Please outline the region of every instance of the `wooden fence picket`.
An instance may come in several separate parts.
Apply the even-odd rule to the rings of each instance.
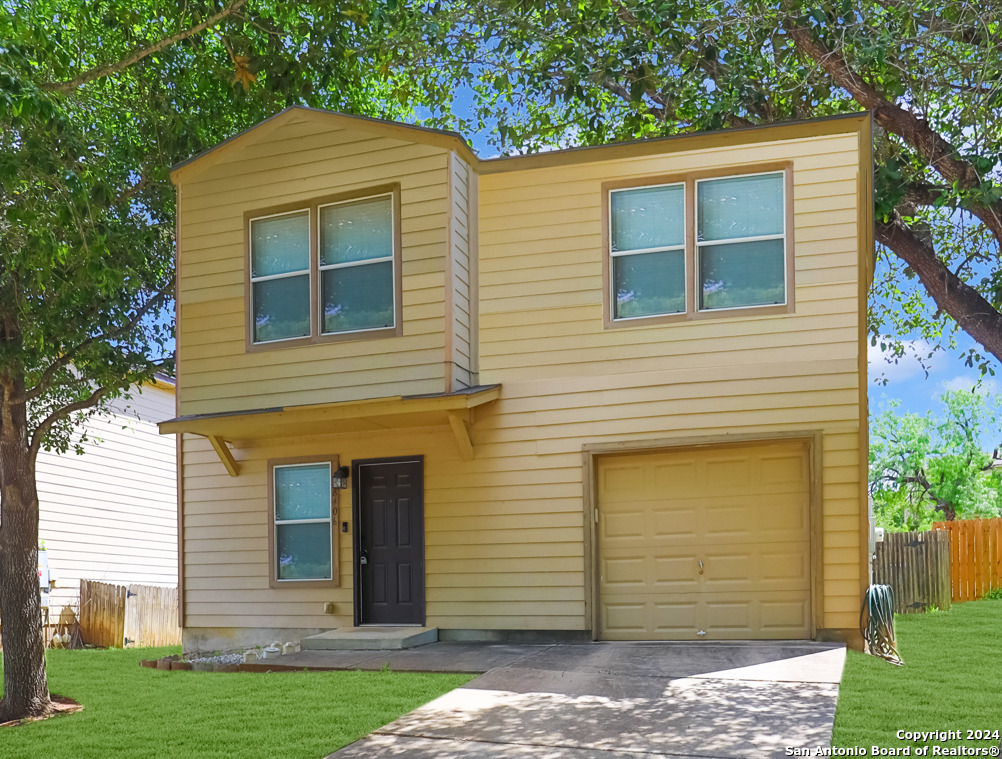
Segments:
[[[80,592],[80,617],[81,635],[85,643],[102,647],[139,647],[177,645],[181,643],[181,630],[177,623],[177,588],[141,585],[122,586],[81,579]]]
[[[941,532],[908,532],[904,533],[885,533],[883,542],[877,544],[873,570],[873,583],[890,585],[894,589],[896,613],[915,613],[932,606],[942,609],[949,609],[951,604],[951,544],[949,535]]]
[[[934,522],[933,530],[948,534],[951,542],[951,593],[953,601],[966,601],[979,599],[994,588],[1002,588],[1002,518]]]

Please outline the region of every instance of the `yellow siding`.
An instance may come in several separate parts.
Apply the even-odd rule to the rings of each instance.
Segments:
[[[444,276],[449,225],[455,220],[449,205],[449,152],[442,148],[420,145],[350,129],[332,129],[329,123],[308,115],[287,123],[255,143],[228,152],[223,159],[180,186],[179,352],[180,413],[193,414],[442,391],[444,387]],[[357,340],[253,352],[245,351],[245,212],[392,183],[401,183],[402,285],[403,336]]]
[[[479,366],[480,384],[502,383],[502,398],[474,411],[474,461],[462,462],[448,427],[238,443],[234,452],[242,468],[239,478],[230,478],[206,441],[185,436],[185,594],[188,627],[332,627],[352,623],[351,535],[341,535],[341,589],[268,588],[266,462],[269,458],[337,454],[343,463],[362,458],[425,455],[428,624],[444,628],[589,630],[590,557],[586,550],[584,448],[601,444],[661,441],[666,445],[695,438],[820,432],[824,628],[854,629],[865,568],[861,563],[862,476],[859,379],[860,335],[858,212],[859,157],[855,133],[481,175],[442,150],[356,135],[312,132],[303,125],[300,133],[238,151],[182,188],[182,208],[190,224],[182,234],[182,413],[442,390],[444,364],[452,362],[457,387]],[[795,313],[602,329],[602,182],[780,160],[794,164]],[[398,179],[404,186],[404,337],[248,354],[243,347],[242,210],[330,191],[331,175],[347,187]],[[351,519],[348,491],[342,491],[341,520]],[[327,600],[338,605],[334,616],[321,613]],[[479,210],[463,220],[462,201]],[[320,162],[301,151],[320,151]]]
[[[453,153],[450,166],[451,206],[450,231],[451,251],[449,292],[446,296],[451,306],[451,313],[448,326],[451,339],[450,354],[447,358],[452,378],[449,389],[455,390],[476,385],[476,377],[472,362],[471,333],[472,316],[475,306],[471,301],[470,216],[470,166]]]
[[[579,455],[583,445],[655,439],[684,441],[686,437],[822,430],[825,628],[853,628],[860,590],[860,498],[858,378],[859,334],[857,214],[858,137],[852,134],[487,175],[480,177],[480,357],[482,381],[503,383],[503,398],[476,427],[482,457],[505,456],[505,445],[525,445],[541,459]],[[794,162],[795,314],[717,318],[695,322],[602,329],[602,182],[748,165],[777,160]],[[553,495],[581,498],[580,470],[561,483],[551,481],[541,500]]]

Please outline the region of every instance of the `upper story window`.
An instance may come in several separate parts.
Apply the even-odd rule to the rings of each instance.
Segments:
[[[320,200],[294,209],[249,215],[249,315],[248,344],[254,346],[295,344],[400,333],[400,265],[397,196],[395,189],[352,197]]]
[[[788,169],[731,176],[687,177],[674,182],[609,189],[607,327],[658,317],[662,321],[698,318],[738,310],[760,313],[787,312],[792,306],[791,226],[787,183]]]

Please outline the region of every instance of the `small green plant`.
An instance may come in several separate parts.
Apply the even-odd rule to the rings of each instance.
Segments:
[[[941,613],[944,611],[935,605],[930,605],[925,608],[926,613]]]
[[[1002,587],[996,587],[989,590],[983,597],[984,599],[989,600],[1002,600]]]

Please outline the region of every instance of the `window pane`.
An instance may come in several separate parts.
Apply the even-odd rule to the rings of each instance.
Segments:
[[[392,204],[389,196],[321,208],[320,251],[320,265],[337,264],[391,256],[393,251],[392,234]]]
[[[309,267],[309,211],[297,213],[253,221],[251,237],[251,267],[253,278],[297,271],[306,271]]]
[[[701,292],[700,297],[700,309],[712,309],[785,303],[785,268],[783,239],[753,242],[703,246],[699,250]]]
[[[721,240],[783,233],[785,216],[783,203],[784,174],[778,173],[758,176],[736,177],[698,182],[698,239],[704,241]]]
[[[309,273],[299,276],[295,276],[252,283],[252,295],[254,303],[254,342],[262,342],[310,335],[309,314]]]
[[[628,255],[614,258],[615,318],[624,318],[685,312],[684,252],[675,251]]]
[[[391,261],[380,263],[333,269],[322,272],[322,302],[323,332],[330,333],[394,326],[393,279],[393,269]]]
[[[684,191],[682,186],[670,186],[618,191],[612,192],[610,196],[611,218],[611,248],[613,252],[684,245],[684,222],[683,217]]]
[[[331,579],[332,575],[331,528],[330,523],[313,523],[308,524],[276,525],[277,557],[277,579]]]
[[[331,515],[331,497],[330,464],[324,463],[298,466],[284,466],[274,468],[275,498],[276,520],[313,519],[329,519]]]

